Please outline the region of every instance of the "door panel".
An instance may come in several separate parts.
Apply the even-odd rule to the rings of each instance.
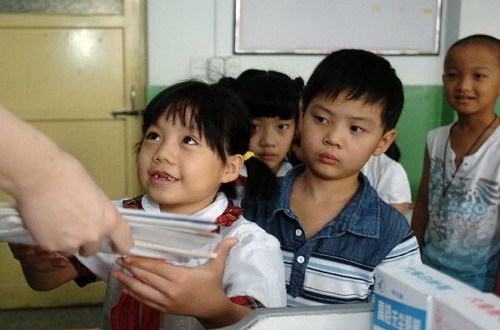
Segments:
[[[53,121],[33,122],[32,124],[40,130],[50,136],[54,141],[58,141],[59,146],[71,154],[78,156],[83,164],[103,190],[112,198],[117,198],[124,197],[124,192],[126,188],[124,177],[126,177],[126,158],[124,157],[127,147],[125,144],[125,136],[123,120],[94,120],[90,121]]]
[[[62,148],[72,154],[81,161],[98,184],[111,199],[139,194],[135,165],[135,146],[140,138],[140,118],[125,116],[113,118],[111,112],[117,110],[141,109],[144,105],[144,92],[146,71],[145,60],[145,3],[140,0],[123,0],[123,15],[94,15],[0,14],[0,103],[23,119],[39,128],[50,137]],[[0,201],[11,200],[6,194],[0,192]],[[135,92],[135,100],[130,97],[132,88]]]
[[[113,199],[139,194],[135,165],[135,146],[140,138],[140,118],[127,116],[112,117],[111,112],[117,110],[143,109],[146,73],[145,54],[145,0],[118,0],[118,13],[89,15],[88,3],[98,4],[103,1],[58,1],[65,8],[45,11],[58,15],[30,13],[29,8],[33,1],[23,0],[18,2],[25,14],[8,14],[10,8],[1,8],[6,2],[0,2],[0,35],[0,102],[16,115],[33,125],[51,138],[63,149],[79,159],[106,194]],[[71,282],[56,290],[42,293],[32,291],[25,282],[19,263],[13,259],[5,243],[0,243],[0,274],[0,292],[4,298],[0,303],[0,309],[95,303],[102,301],[104,285],[91,285],[82,290]],[[0,201],[11,201],[10,197],[0,191]],[[67,8],[67,4],[71,5],[72,15],[63,14]],[[37,1],[37,5],[57,3],[53,1]],[[73,11],[84,7],[85,11],[80,14]],[[133,88],[136,94],[134,101],[130,96]],[[54,201],[54,207],[58,207],[58,201]]]
[[[123,34],[121,29],[82,29],[78,28],[48,29],[34,29],[18,28],[18,29],[0,29],[0,42],[2,49],[0,59],[1,76],[0,81],[0,99],[4,106],[16,112],[18,116],[30,120],[36,119],[89,118],[108,118],[111,110],[125,107],[124,89]]]

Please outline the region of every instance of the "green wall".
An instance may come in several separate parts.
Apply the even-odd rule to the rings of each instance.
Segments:
[[[421,174],[427,134],[433,128],[450,123],[455,119],[455,115],[453,111],[446,103],[443,96],[443,89],[441,85],[422,85],[416,86],[408,85],[404,87],[405,97],[405,105],[397,127],[398,135],[396,140],[401,152],[401,162],[408,174],[412,190],[413,201],[416,198]],[[148,102],[167,86],[151,85],[147,87],[146,96]],[[500,101],[497,101],[496,113],[500,115]]]
[[[146,94],[145,92],[146,98],[146,104],[147,104],[158,94],[164,89],[168,86],[160,85],[149,85],[146,89]]]
[[[449,123],[453,120],[453,113],[450,108],[443,107],[443,95],[442,86],[404,86],[405,98],[405,105],[401,116],[397,126],[398,134],[396,140],[401,152],[401,163],[406,170],[408,174],[412,190],[412,197],[414,201],[417,194],[423,162],[427,132],[434,128]]]

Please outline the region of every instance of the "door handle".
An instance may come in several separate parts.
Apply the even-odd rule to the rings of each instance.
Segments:
[[[138,116],[142,115],[143,111],[144,110],[134,110],[135,108],[135,102],[137,94],[134,86],[132,86],[130,92],[130,98],[131,110],[116,110],[111,112],[111,114],[114,118],[117,116]]]
[[[142,112],[143,111],[135,110],[114,110],[116,111],[112,111],[111,114],[113,117],[120,116],[140,116]]]

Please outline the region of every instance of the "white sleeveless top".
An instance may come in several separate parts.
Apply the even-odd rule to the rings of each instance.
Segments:
[[[448,184],[456,169],[454,152],[451,148],[448,140],[451,124],[433,130],[428,134],[427,141],[430,162],[429,183],[429,220],[425,236],[425,245],[423,249],[423,262],[432,266],[481,290],[491,291],[496,275],[498,258],[500,249],[500,223],[499,219],[500,197],[500,125],[475,153],[464,157],[462,163],[449,186],[444,197],[442,195],[444,189]]]

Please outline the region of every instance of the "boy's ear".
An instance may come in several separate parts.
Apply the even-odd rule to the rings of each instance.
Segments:
[[[244,159],[242,155],[238,154],[234,155],[231,155],[227,157],[227,161],[225,167],[225,171],[221,181],[223,183],[227,183],[236,180],[238,177],[242,167],[244,163]]]
[[[384,133],[377,146],[373,153],[374,156],[378,156],[385,152],[394,141],[397,135],[397,133],[396,129],[392,129]]]

